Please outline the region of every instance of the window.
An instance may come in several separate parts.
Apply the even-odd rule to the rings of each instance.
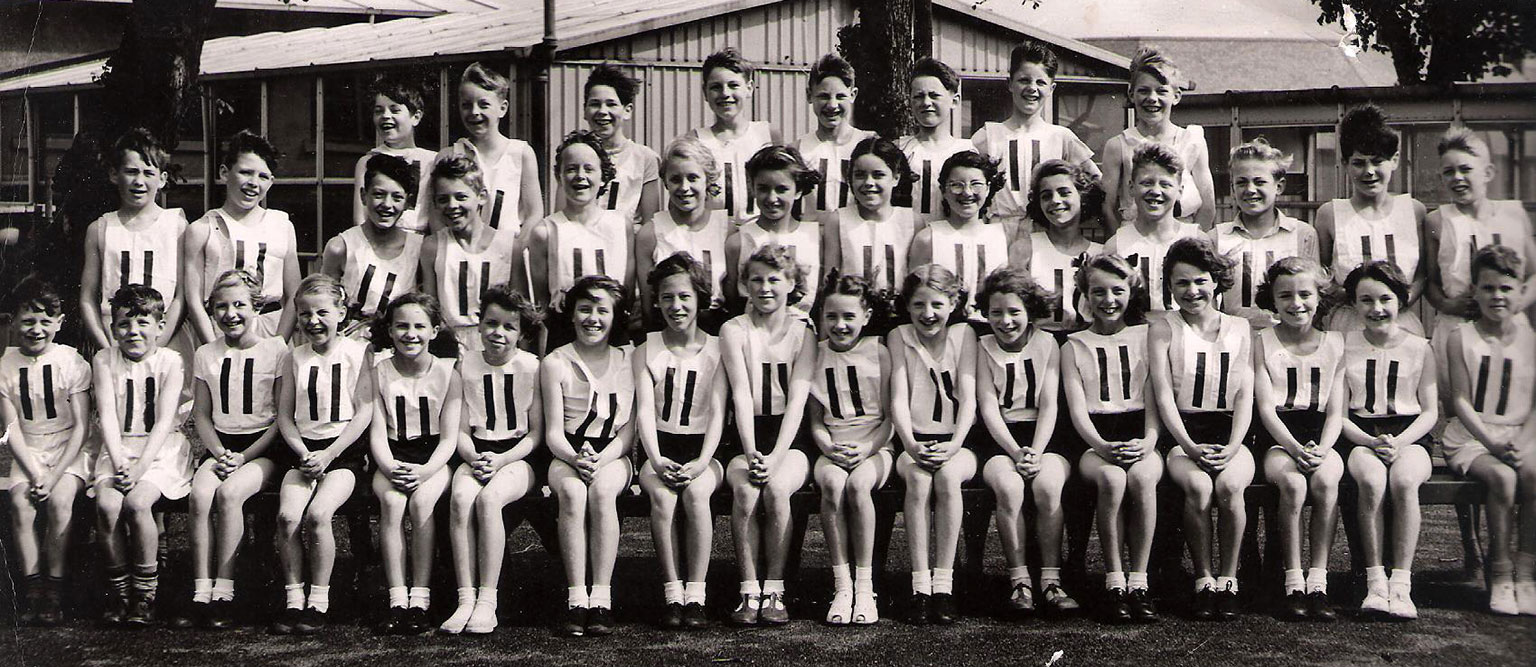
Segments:
[[[0,100],[0,201],[27,201],[28,158],[29,154],[27,144],[28,133],[23,99],[19,96]]]
[[[363,154],[378,144],[372,117],[373,99],[368,92],[378,72],[334,74],[324,79],[325,176],[351,178],[357,161]],[[391,71],[387,75],[407,79],[422,89],[422,117],[415,131],[416,145],[431,149],[437,149],[439,134],[439,98],[436,72],[417,68]]]
[[[268,193],[266,205],[270,209],[282,211],[288,214],[294,226],[298,252],[303,253],[315,253],[319,251],[321,240],[317,238],[317,218],[315,185],[274,185]]]
[[[1108,139],[1124,130],[1126,126],[1126,103],[1124,87],[1117,85],[1074,85],[1058,85],[1055,96],[1056,114],[1056,123],[1071,130],[1094,151],[1096,161],[1102,161],[1103,148]]]
[[[315,177],[315,78],[308,76],[276,78],[268,82],[268,138],[276,147],[281,155],[275,174],[280,177]]]
[[[262,113],[261,104],[261,83],[253,80],[237,80],[215,84],[211,90],[214,119],[214,136],[216,140],[213,157],[217,161],[213,170],[217,176],[218,166],[224,163],[223,151],[229,139],[243,129],[260,134]]]

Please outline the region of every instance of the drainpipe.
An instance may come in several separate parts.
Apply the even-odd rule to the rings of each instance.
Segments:
[[[557,47],[556,24],[556,0],[543,0],[544,33],[542,42],[533,48],[530,59],[533,70],[535,93],[532,98],[533,144],[541,166],[539,174],[542,192],[551,193],[549,179],[551,159],[550,152],[553,139],[549,121],[551,100],[551,92],[549,70]],[[554,199],[549,195],[546,199],[546,208]]]

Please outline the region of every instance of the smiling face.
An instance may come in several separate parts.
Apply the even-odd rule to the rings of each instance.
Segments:
[[[414,359],[427,354],[429,345],[440,329],[433,324],[428,313],[420,304],[408,303],[395,309],[390,322],[389,335],[396,354],[403,358]]]
[[[375,95],[371,113],[378,137],[388,145],[395,145],[412,136],[422,117],[421,110],[411,111],[405,103],[394,100],[384,95]]]
[[[932,338],[942,333],[956,305],[955,300],[948,295],[931,287],[925,285],[917,288],[908,300],[906,306],[916,332],[925,338]]]
[[[1489,321],[1501,324],[1517,313],[1512,308],[1523,292],[1523,285],[1519,280],[1495,270],[1483,269],[1478,272],[1472,291],[1472,297],[1482,318]]]
[[[1169,277],[1172,293],[1181,311],[1191,315],[1197,315],[1212,307],[1216,293],[1217,284],[1209,271],[1183,262],[1177,262],[1171,268]]]
[[[1007,348],[1013,349],[1022,344],[1022,338],[1027,330],[1029,314],[1020,295],[1009,292],[992,293],[988,298],[985,316],[998,343]]]
[[[225,165],[220,167],[220,178],[225,181],[226,195],[225,204],[241,211],[249,211],[259,205],[266,195],[272,184],[274,176],[272,170],[264,159],[254,153],[245,152],[238,155],[232,165]]]
[[[28,307],[23,307],[15,316],[13,324],[18,341],[18,347],[24,354],[35,357],[45,352],[54,339],[64,321],[64,314],[51,314]]]
[[[121,205],[125,208],[137,210],[153,203],[158,193],[165,185],[165,174],[159,169],[145,161],[142,155],[137,151],[122,151],[119,165],[110,171],[110,179],[117,189]]]
[[[762,218],[767,221],[781,221],[788,217],[792,207],[798,196],[796,185],[789,170],[774,169],[759,171],[751,175],[752,194],[758,206]]]
[[[571,314],[577,341],[589,347],[607,344],[615,315],[616,306],[613,295],[604,290],[596,290],[592,294],[576,299]]]
[[[164,328],[164,318],[150,313],[127,314],[127,309],[113,308],[113,337],[116,341],[121,352],[128,359],[137,361],[145,357],[153,351]]]
[[[515,350],[520,337],[520,318],[518,313],[508,310],[499,304],[487,303],[483,308],[478,326],[478,332],[486,357],[498,360],[503,360],[509,357]]]
[[[664,277],[657,285],[656,304],[665,325],[669,330],[676,332],[687,332],[694,326],[700,305],[700,299],[689,275],[685,273],[678,273]]]
[[[249,322],[256,316],[255,301],[250,289],[242,285],[220,288],[210,295],[208,312],[228,342],[232,343],[239,340],[246,332]]]
[[[365,208],[365,219],[376,228],[382,230],[394,227],[407,208],[408,194],[400,183],[381,173],[375,173],[361,192]]]
[[[937,77],[927,76],[920,76],[912,79],[910,84],[909,103],[913,118],[917,125],[926,128],[934,128],[948,123],[959,100],[959,94],[948,90]]]
[[[1038,186],[1039,190],[1038,195],[1040,207],[1046,221],[1054,227],[1063,227],[1075,223],[1080,219],[1081,209],[1081,196],[1071,175],[1059,174],[1042,178]]]
[[[1284,179],[1275,177],[1275,163],[1263,160],[1239,160],[1231,165],[1231,190],[1232,196],[1242,214],[1249,217],[1257,217],[1265,214],[1273,209],[1278,196],[1284,190]]]
[[[1161,82],[1151,74],[1140,72],[1133,77],[1130,87],[1130,100],[1138,122],[1146,124],[1160,124],[1169,120],[1174,106],[1181,100],[1182,91],[1170,84]]]
[[[1346,159],[1346,170],[1353,185],[1355,194],[1365,197],[1378,197],[1388,195],[1392,177],[1398,165],[1397,157],[1386,157],[1353,153]]]
[[[433,201],[448,228],[456,232],[465,233],[473,229],[478,224],[480,208],[483,202],[482,194],[469,183],[461,179],[453,178],[434,178],[433,191]]]
[[[1154,164],[1137,166],[1133,171],[1132,196],[1141,219],[1149,221],[1159,221],[1172,214],[1174,205],[1178,198],[1180,184],[1178,175]]]
[[[716,67],[710,70],[706,77],[704,84],[705,99],[713,114],[719,119],[728,121],[733,120],[740,115],[751,99],[754,86],[741,74],[725,68]]]
[[[1487,159],[1462,150],[1449,150],[1440,156],[1441,178],[1454,204],[1468,206],[1487,198],[1488,187],[1494,175],[1493,167]]]
[[[1045,68],[1038,63],[1024,62],[1016,71],[1012,72],[1007,85],[1013,101],[1015,116],[1027,118],[1039,115],[1045,107],[1054,86],[1054,78],[1048,74]]]
[[[1357,283],[1352,307],[1368,329],[1390,331],[1396,324],[1396,319],[1401,305],[1397,295],[1385,284],[1372,278],[1364,278]]]
[[[487,90],[472,83],[461,83],[458,89],[458,109],[461,121],[467,134],[473,139],[478,139],[489,135],[497,131],[501,120],[508,112],[508,101],[493,91]]]
[[[850,185],[857,204],[860,208],[869,211],[880,209],[889,202],[893,192],[899,181],[898,177],[885,161],[873,154],[863,154],[853,161],[850,167]]]
[[[1295,275],[1280,275],[1272,286],[1274,304],[1278,318],[1284,325],[1296,329],[1305,329],[1311,327],[1320,304],[1320,287],[1315,273],[1308,271]]]
[[[578,204],[589,204],[597,198],[599,188],[603,185],[601,160],[594,147],[578,142],[567,147],[559,154],[559,174],[562,190],[568,202]]]
[[[338,330],[347,313],[345,307],[329,294],[302,294],[296,301],[298,327],[305,335],[309,343],[316,348],[326,348],[338,335]]]
[[[633,113],[633,105],[623,103],[614,87],[604,85],[593,85],[586,94],[584,106],[584,117],[590,130],[602,140],[607,141],[622,129],[622,124],[628,121]]]
[[[747,266],[747,288],[750,306],[760,315],[768,315],[778,311],[785,306],[791,293],[795,286],[792,278],[783,271],[762,262],[749,262]]]
[[[1087,288],[1086,292],[1089,308],[1089,315],[1095,320],[1101,323],[1114,323],[1123,321],[1131,296],[1131,288],[1127,279],[1104,270],[1090,269],[1086,280]]]
[[[822,309],[821,320],[823,330],[827,332],[829,345],[836,351],[847,351],[856,344],[864,328],[870,320],[871,312],[856,296],[841,294],[832,294],[825,299]]]
[[[673,158],[664,165],[663,183],[669,198],[669,206],[678,213],[691,213],[707,202],[709,179],[703,167],[693,160]]]
[[[961,219],[971,219],[979,217],[983,206],[990,192],[985,173],[981,169],[961,166],[951,168],[944,182],[944,199],[952,215]]]
[[[808,99],[820,127],[830,131],[835,131],[849,122],[852,116],[854,100],[857,96],[857,88],[851,87],[840,78],[833,76],[824,78],[809,90]]]

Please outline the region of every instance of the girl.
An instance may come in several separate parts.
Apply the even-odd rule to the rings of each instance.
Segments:
[[[1185,496],[1184,527],[1196,574],[1194,616],[1197,620],[1232,620],[1239,609],[1236,570],[1246,519],[1243,494],[1254,475],[1253,455],[1244,445],[1252,414],[1251,328],[1246,320],[1217,311],[1215,297],[1233,286],[1233,263],[1217,253],[1209,240],[1202,237],[1174,241],[1163,263],[1163,281],[1177,301],[1178,314],[1151,323],[1148,340],[1148,355],[1157,408],[1173,442],[1166,456],[1168,472]],[[1210,509],[1214,495],[1220,517],[1218,578],[1213,579],[1210,558]]]
[[[232,624],[235,560],[244,535],[244,502],[264,487],[275,469],[293,463],[281,446],[268,451],[276,437],[277,396],[290,353],[282,338],[260,335],[254,325],[260,284],[255,276],[240,269],[224,273],[213,283],[206,308],[223,338],[200,346],[194,357],[194,399],[193,424],[207,454],[194,476],[189,511],[189,534],[192,547],[193,613],[172,623],[176,627],[191,627],[195,621],[210,629],[228,629]],[[217,532],[213,535],[217,502]]]
[[[1119,256],[1100,254],[1086,260],[1076,278],[1078,292],[1083,295],[1090,328],[1071,334],[1061,352],[1062,385],[1073,426],[1086,447],[1079,461],[1079,472],[1097,489],[1097,525],[1105,560],[1106,586],[1111,598],[1106,617],[1113,622],[1155,622],[1156,609],[1148,590],[1147,569],[1157,517],[1157,485],[1163,475],[1163,461],[1155,451],[1160,429],[1156,410],[1146,410],[1146,397],[1150,392],[1146,360],[1147,327],[1144,320],[1148,304],[1147,285],[1135,266]],[[1124,570],[1121,549],[1122,541],[1129,543],[1130,571]],[[1122,505],[1128,511],[1122,527]]]
[[[415,291],[391,301],[376,322],[373,340],[389,341],[395,353],[376,362],[374,366],[376,389],[369,433],[370,448],[375,468],[371,486],[380,503],[380,543],[388,589],[389,611],[377,628],[380,634],[419,634],[429,628],[427,618],[435,527],[433,512],[450,479],[446,466],[458,443],[461,402],[461,381],[451,359],[434,356],[427,347],[442,328],[444,321],[435,298]],[[411,588],[407,587],[403,521],[408,513],[412,530],[410,541]]]
[[[1519,444],[1536,441],[1536,419],[1532,418],[1533,385],[1536,381],[1536,335],[1518,308],[1522,295],[1522,262],[1515,250],[1504,246],[1488,246],[1477,252],[1471,261],[1472,297],[1480,313],[1479,319],[1456,327],[1447,346],[1455,414],[1445,430],[1443,443],[1448,464],[1458,473],[1481,481],[1488,490],[1486,505],[1489,531],[1490,609],[1495,613],[1536,615],[1536,497],[1536,466],[1522,460]],[[1522,505],[1517,555],[1511,562],[1510,543],[1517,499]]]
[[[280,383],[277,422],[283,442],[272,447],[287,448],[293,465],[283,474],[279,494],[277,545],[284,575],[285,607],[270,628],[276,634],[314,634],[324,627],[329,607],[330,581],[337,551],[331,518],[353,492],[365,469],[365,445],[362,441],[373,418],[373,381],[368,369],[366,344],[340,333],[348,309],[346,292],[334,277],[316,273],[303,280],[295,297],[298,325],[306,341],[294,349],[283,374],[293,381]],[[300,538],[301,526],[309,532],[310,586],[307,600],[304,593],[303,569],[305,554]],[[356,552],[366,537],[355,530],[350,535]]]
[[[908,621],[914,624],[952,624],[958,619],[953,596],[953,570],[961,527],[962,503],[961,486],[975,475],[978,457],[965,446],[976,415],[975,387],[976,337],[969,326],[949,323],[952,314],[964,301],[966,291],[956,273],[936,264],[922,264],[905,278],[900,296],[912,323],[897,327],[888,338],[892,361],[891,388],[892,421],[904,451],[896,463],[907,489],[904,510],[912,568],[913,597]],[[930,537],[933,542],[933,567],[930,571]],[[934,528],[929,532],[929,511],[933,513]]]
[[[726,368],[741,451],[731,451],[720,455],[727,461],[726,476],[733,497],[732,516],[733,539],[741,572],[741,601],[729,618],[738,625],[787,623],[783,576],[789,546],[790,496],[807,482],[809,465],[799,431],[810,383],[811,363],[801,363],[815,359],[815,336],[805,321],[788,306],[800,300],[804,286],[802,270],[789,247],[770,243],[753,252],[745,265],[745,283],[749,298],[747,312],[727,322],[721,329],[722,358]],[[760,544],[766,564],[766,578],[760,583],[758,570]],[[757,513],[760,500],[764,504],[761,529]]]
[[[1051,160],[1035,167],[1026,214],[1037,230],[1030,234],[1028,267],[1031,277],[1038,283],[1052,290],[1053,300],[1044,311],[1030,311],[1038,326],[1056,336],[1058,344],[1063,344],[1068,333],[1087,326],[1079,313],[1079,293],[1076,287],[1079,266],[1085,259],[1100,254],[1103,245],[1088,240],[1082,233],[1083,221],[1097,219],[1104,193],[1097,179],[1079,167],[1060,160]],[[985,309],[986,305],[978,301],[978,307]]]
[[[812,376],[810,412],[810,434],[821,453],[814,466],[814,476],[821,493],[821,509],[834,579],[834,596],[826,618],[828,624],[875,624],[879,618],[873,586],[875,509],[872,493],[884,485],[892,468],[891,428],[885,408],[890,367],[889,352],[878,339],[861,337],[871,317],[872,294],[869,280],[855,274],[832,280],[822,301],[820,319],[828,337],[817,345],[816,371]],[[854,568],[850,575],[850,549]]]
[[[647,459],[640,472],[640,483],[651,499],[651,528],[664,581],[665,610],[660,624],[665,628],[702,629],[708,625],[705,607],[705,583],[712,542],[711,497],[723,478],[723,468],[714,458],[724,429],[726,386],[718,338],[699,330],[700,310],[711,302],[712,282],[706,266],[684,252],[666,257],[648,276],[648,292],[655,296],[664,330],[649,334],[633,357],[635,387],[653,386],[653,392],[636,392],[639,440]],[[675,531],[680,500],[686,516],[687,584],[679,576],[678,549],[684,542]]]
[[[1202,229],[1210,229],[1215,220],[1215,192],[1209,162],[1209,153],[1202,126],[1192,124],[1182,127],[1175,125],[1170,116],[1180,102],[1187,83],[1179,69],[1156,49],[1142,46],[1135,54],[1130,65],[1131,78],[1128,88],[1129,103],[1134,112],[1134,125],[1107,140],[1104,147],[1105,182],[1111,186],[1103,204],[1105,219],[1114,221],[1115,226],[1132,221],[1136,212],[1131,193],[1131,158],[1137,148],[1148,143],[1162,143],[1180,156],[1186,169],[1180,176],[1181,185],[1177,197],[1174,215],[1198,224]]]
[[[423,242],[420,257],[420,282],[422,292],[441,304],[443,323],[450,327],[458,347],[468,351],[478,351],[481,341],[478,332],[481,293],[493,285],[506,282],[512,277],[524,274],[513,266],[522,258],[517,233],[501,233],[486,224],[481,212],[487,196],[484,176],[474,159],[444,151],[432,167],[430,192],[435,213],[440,216],[442,225]],[[386,338],[378,339],[380,347],[392,343]]]
[[[565,293],[562,312],[572,318],[575,340],[545,356],[540,368],[546,442],[554,459],[549,466],[549,484],[559,502],[558,528],[562,559],[568,583],[568,607],[555,626],[556,633],[568,636],[602,636],[612,633],[611,582],[620,534],[615,498],[630,482],[632,471],[629,455],[634,439],[632,415],[635,390],[630,348],[611,345],[612,332],[626,319],[626,288],[610,276],[587,276],[576,281]],[[589,561],[591,566],[591,589],[587,588]]]
[[[401,157],[377,153],[366,160],[359,199],[363,204],[364,223],[345,230],[327,242],[321,261],[320,272],[338,280],[355,301],[347,305],[345,330],[350,337],[366,337],[370,323],[377,312],[389,300],[416,289],[418,268],[424,237],[403,227],[402,222],[414,209],[419,188],[419,169]]]
[[[1035,501],[1042,564],[1040,585],[1043,610],[1052,615],[1078,609],[1078,605],[1061,587],[1062,490],[1082,452],[1076,441],[1061,437],[1051,448],[1058,415],[1059,349],[1050,334],[1030,325],[1032,314],[1046,312],[1053,297],[1023,272],[1006,266],[992,272],[984,281],[976,300],[978,310],[986,315],[992,333],[979,339],[976,366],[979,413],[991,438],[976,449],[984,480],[998,498],[995,519],[1009,573],[1011,591],[1007,608],[1019,616],[1035,611],[1031,577],[1025,564],[1023,504],[1027,485]]]
[[[821,182],[820,174],[807,166],[794,147],[773,145],[758,151],[746,164],[752,195],[759,212],[756,217],[744,223],[726,241],[728,275],[727,284],[739,297],[752,301],[752,287],[748,285],[747,265],[758,250],[770,244],[785,248],[790,260],[802,266],[803,283],[793,305],[803,312],[809,311],[818,287],[822,256],[821,222],[814,220],[797,221],[791,215],[793,204]]]
[[[1327,565],[1335,530],[1338,487],[1344,463],[1334,448],[1343,425],[1343,335],[1319,330],[1321,306],[1332,299],[1332,282],[1315,260],[1288,256],[1270,265],[1256,297],[1259,306],[1275,314],[1280,324],[1259,331],[1254,344],[1255,391],[1258,414],[1263,426],[1255,435],[1263,461],[1265,479],[1278,488],[1280,499],[1278,517],[1285,559],[1283,616],[1292,620],[1309,619],[1328,621],[1337,618],[1327,599]],[[1309,497],[1313,506],[1310,528],[1311,565],[1304,578],[1301,568],[1301,511]]]
[[[1359,487],[1358,511],[1361,549],[1366,567],[1367,592],[1360,610],[1368,614],[1410,619],[1418,616],[1411,598],[1411,564],[1417,545],[1421,519],[1417,489],[1432,473],[1426,438],[1438,418],[1437,386],[1432,353],[1426,340],[1409,333],[1399,323],[1399,309],[1409,301],[1410,285],[1399,268],[1389,260],[1375,260],[1356,267],[1345,279],[1344,287],[1350,306],[1367,329],[1347,332],[1344,341],[1345,385],[1350,416],[1343,426],[1346,468]],[[1390,495],[1394,525],[1390,556],[1394,567],[1389,580],[1383,564],[1383,504]]]
[[[944,219],[931,221],[914,235],[909,251],[908,266],[915,267],[932,263],[957,276],[960,285],[968,292],[975,292],[990,271],[1000,265],[1027,266],[1031,255],[1029,235],[1023,232],[1017,220],[1004,219],[988,222],[984,218],[1003,179],[995,163],[972,150],[953,155],[944,162],[940,171],[940,179],[944,189]],[[957,301],[956,306],[980,326],[985,318],[965,303]]]
[[[465,395],[456,453],[459,461],[453,474],[450,499],[450,533],[460,606],[438,629],[447,633],[488,634],[496,628],[497,590],[506,543],[503,509],[533,489],[549,464],[542,443],[542,415],[538,377],[539,361],[533,354],[518,348],[523,335],[536,321],[536,310],[530,302],[505,284],[489,288],[481,297],[482,309],[480,324],[481,352],[468,354],[459,361],[458,376]]]
[[[880,312],[888,312],[900,279],[906,275],[906,263],[914,227],[912,208],[895,208],[891,200],[896,193],[910,190],[913,181],[905,156],[895,144],[882,138],[872,137],[860,141],[854,146],[847,177],[852,190],[854,205],[841,208],[829,215],[824,227],[822,266],[848,276],[861,276],[869,283],[869,297],[883,302]],[[876,322],[875,332],[884,333],[888,328]]]
[[[706,331],[716,332],[725,319],[724,306],[726,275],[725,244],[732,227],[725,211],[708,209],[709,198],[719,189],[720,167],[710,150],[698,139],[686,135],[668,147],[662,162],[662,182],[667,194],[667,206],[639,229],[635,237],[636,274],[648,276],[660,262],[678,252],[686,252],[701,264],[710,279],[710,303],[698,304],[700,324]],[[647,317],[663,316],[656,307],[656,299],[647,280],[639,285],[643,311]],[[659,322],[652,322],[652,326],[664,326]]]

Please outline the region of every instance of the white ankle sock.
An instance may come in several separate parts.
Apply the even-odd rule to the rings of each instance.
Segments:
[[[598,608],[611,609],[612,605],[611,598],[611,585],[592,585],[589,597],[589,606],[593,608]]]
[[[936,594],[953,594],[953,577],[954,573],[953,569],[943,568],[933,568],[933,592]]]
[[[1319,592],[1327,594],[1327,570],[1323,568],[1311,568],[1307,571],[1306,580],[1306,589],[1308,593]]]
[[[706,582],[700,581],[696,582],[690,581],[685,583],[684,588],[684,595],[685,603],[691,604],[695,603],[704,604],[706,600]]]
[[[1123,590],[1128,589],[1126,576],[1123,572],[1116,571],[1112,572],[1107,572],[1105,576],[1105,590],[1113,590],[1117,588]]]
[[[846,564],[830,566],[834,587],[834,591],[839,592],[848,591],[852,591],[853,587],[853,581],[850,570],[850,565]]]
[[[912,572],[912,589],[915,594],[931,594],[933,591],[932,578],[932,571],[926,570]]]
[[[430,601],[430,587],[410,587],[408,591],[409,608],[429,609]]]
[[[316,610],[322,613],[328,612],[329,602],[329,586],[325,586],[311,585],[308,599],[307,606]]]
[[[663,589],[664,601],[669,604],[682,604],[684,601],[684,584],[680,581],[669,581],[663,583]]]
[[[290,609],[303,609],[305,601],[304,590],[304,584],[300,583],[298,584],[287,584],[284,586],[285,608]]]

